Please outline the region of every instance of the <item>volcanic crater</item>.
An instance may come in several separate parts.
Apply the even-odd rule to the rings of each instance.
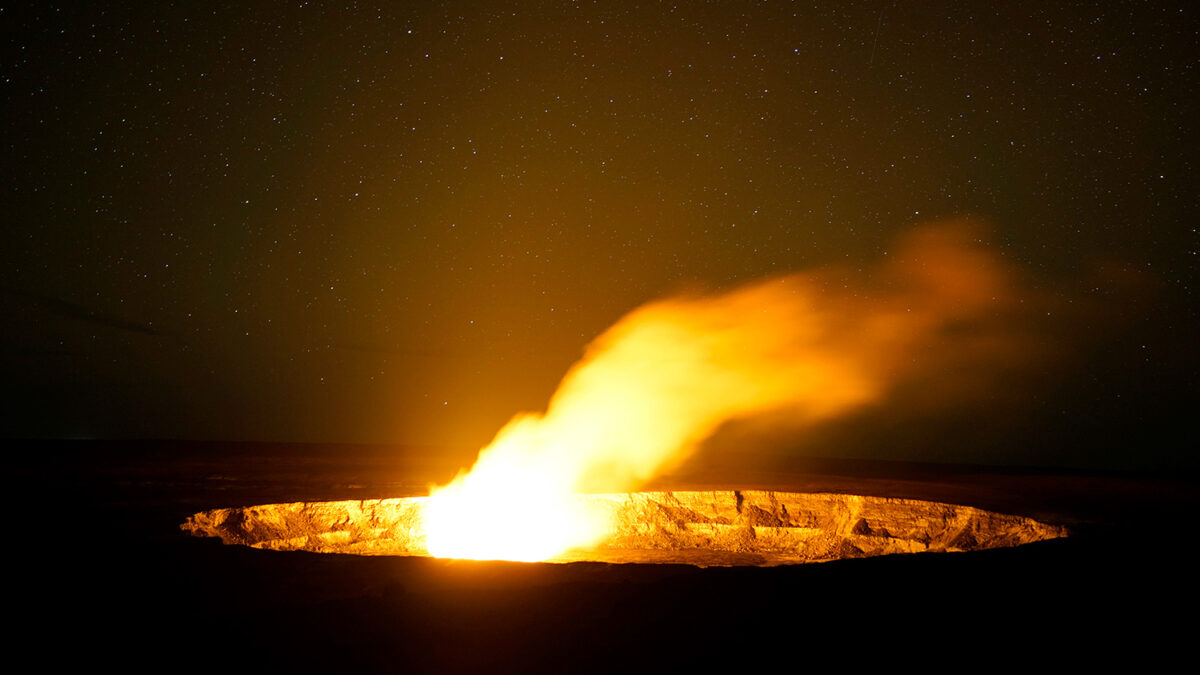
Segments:
[[[718,491],[672,491],[577,495],[576,499],[589,510],[602,516],[610,527],[599,545],[569,551],[548,562],[680,563],[704,566],[772,566],[904,553],[968,551],[1007,547],[1067,536],[1068,529],[1021,516],[998,513],[969,506],[919,500],[832,493],[722,490]],[[273,550],[367,555],[426,556],[423,515],[426,497],[272,504],[210,510],[193,514],[180,527],[196,536],[217,537],[224,543]]]

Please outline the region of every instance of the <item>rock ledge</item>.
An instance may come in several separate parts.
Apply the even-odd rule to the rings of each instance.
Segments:
[[[1067,529],[1023,517],[992,512],[968,506],[925,501],[841,494],[756,491],[698,491],[579,495],[589,508],[605,513],[612,524],[608,538],[597,548],[572,551],[554,561],[686,563],[701,565],[777,565],[925,551],[966,551],[1013,546],[1066,536]],[[352,501],[287,503],[212,510],[194,514],[180,527],[195,536],[219,537],[224,543],[267,549],[367,555],[426,556],[422,517],[425,497]]]

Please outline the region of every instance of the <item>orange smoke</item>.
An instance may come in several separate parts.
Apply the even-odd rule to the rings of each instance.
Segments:
[[[853,271],[826,269],[760,281],[721,294],[678,297],[650,303],[630,313],[590,344],[584,358],[567,373],[543,414],[518,414],[482,452],[472,470],[432,494],[425,512],[427,547],[434,556],[542,561],[573,547],[594,545],[605,536],[607,524],[570,500],[570,494],[596,489],[631,490],[685,458],[724,422],[768,411],[788,410],[799,424],[829,419],[879,399],[918,363],[926,364],[943,353],[959,359],[964,353],[989,358],[1019,350],[996,325],[1018,305],[1013,272],[978,244],[971,227],[959,224],[911,232],[875,269]]]

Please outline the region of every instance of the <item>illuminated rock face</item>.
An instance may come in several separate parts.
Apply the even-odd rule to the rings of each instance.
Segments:
[[[775,565],[926,551],[965,551],[1012,546],[1065,536],[1066,529],[1026,518],[944,503],[838,494],[749,491],[709,491],[582,495],[578,499],[605,517],[612,526],[604,544],[588,550],[573,550],[553,561],[678,562],[705,565]],[[197,512],[180,527],[197,536],[219,537],[224,543],[276,550],[298,550],[365,555],[425,555],[422,513],[425,497],[375,500],[278,504]]]
[[[299,502],[214,510],[194,514],[180,527],[197,536],[219,537],[223,543],[275,550],[301,550],[325,553],[342,553],[362,555],[426,555],[420,518],[425,498],[396,498],[375,500],[320,502]]]

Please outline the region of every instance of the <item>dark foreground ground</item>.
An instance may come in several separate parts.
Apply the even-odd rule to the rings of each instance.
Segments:
[[[17,486],[6,517],[8,651],[12,662],[35,663],[40,671],[115,666],[123,671],[498,672],[661,671],[772,668],[791,670],[893,668],[992,669],[999,665],[1152,668],[1183,656],[1188,664],[1196,647],[1195,517],[1199,500],[1194,476],[1106,475],[846,461],[797,461],[754,472],[735,467],[764,465],[748,458],[692,469],[658,487],[770,488],[911,497],[969,504],[1069,525],[1076,534],[1068,539],[982,553],[897,556],[778,568],[698,568],[684,565],[528,564],[361,557],[257,551],[184,536],[177,525],[196,510],[288,501],[424,494],[428,483],[449,478],[462,457],[433,461],[429,452],[366,447],[175,444],[28,443],[10,446],[9,484]]]

